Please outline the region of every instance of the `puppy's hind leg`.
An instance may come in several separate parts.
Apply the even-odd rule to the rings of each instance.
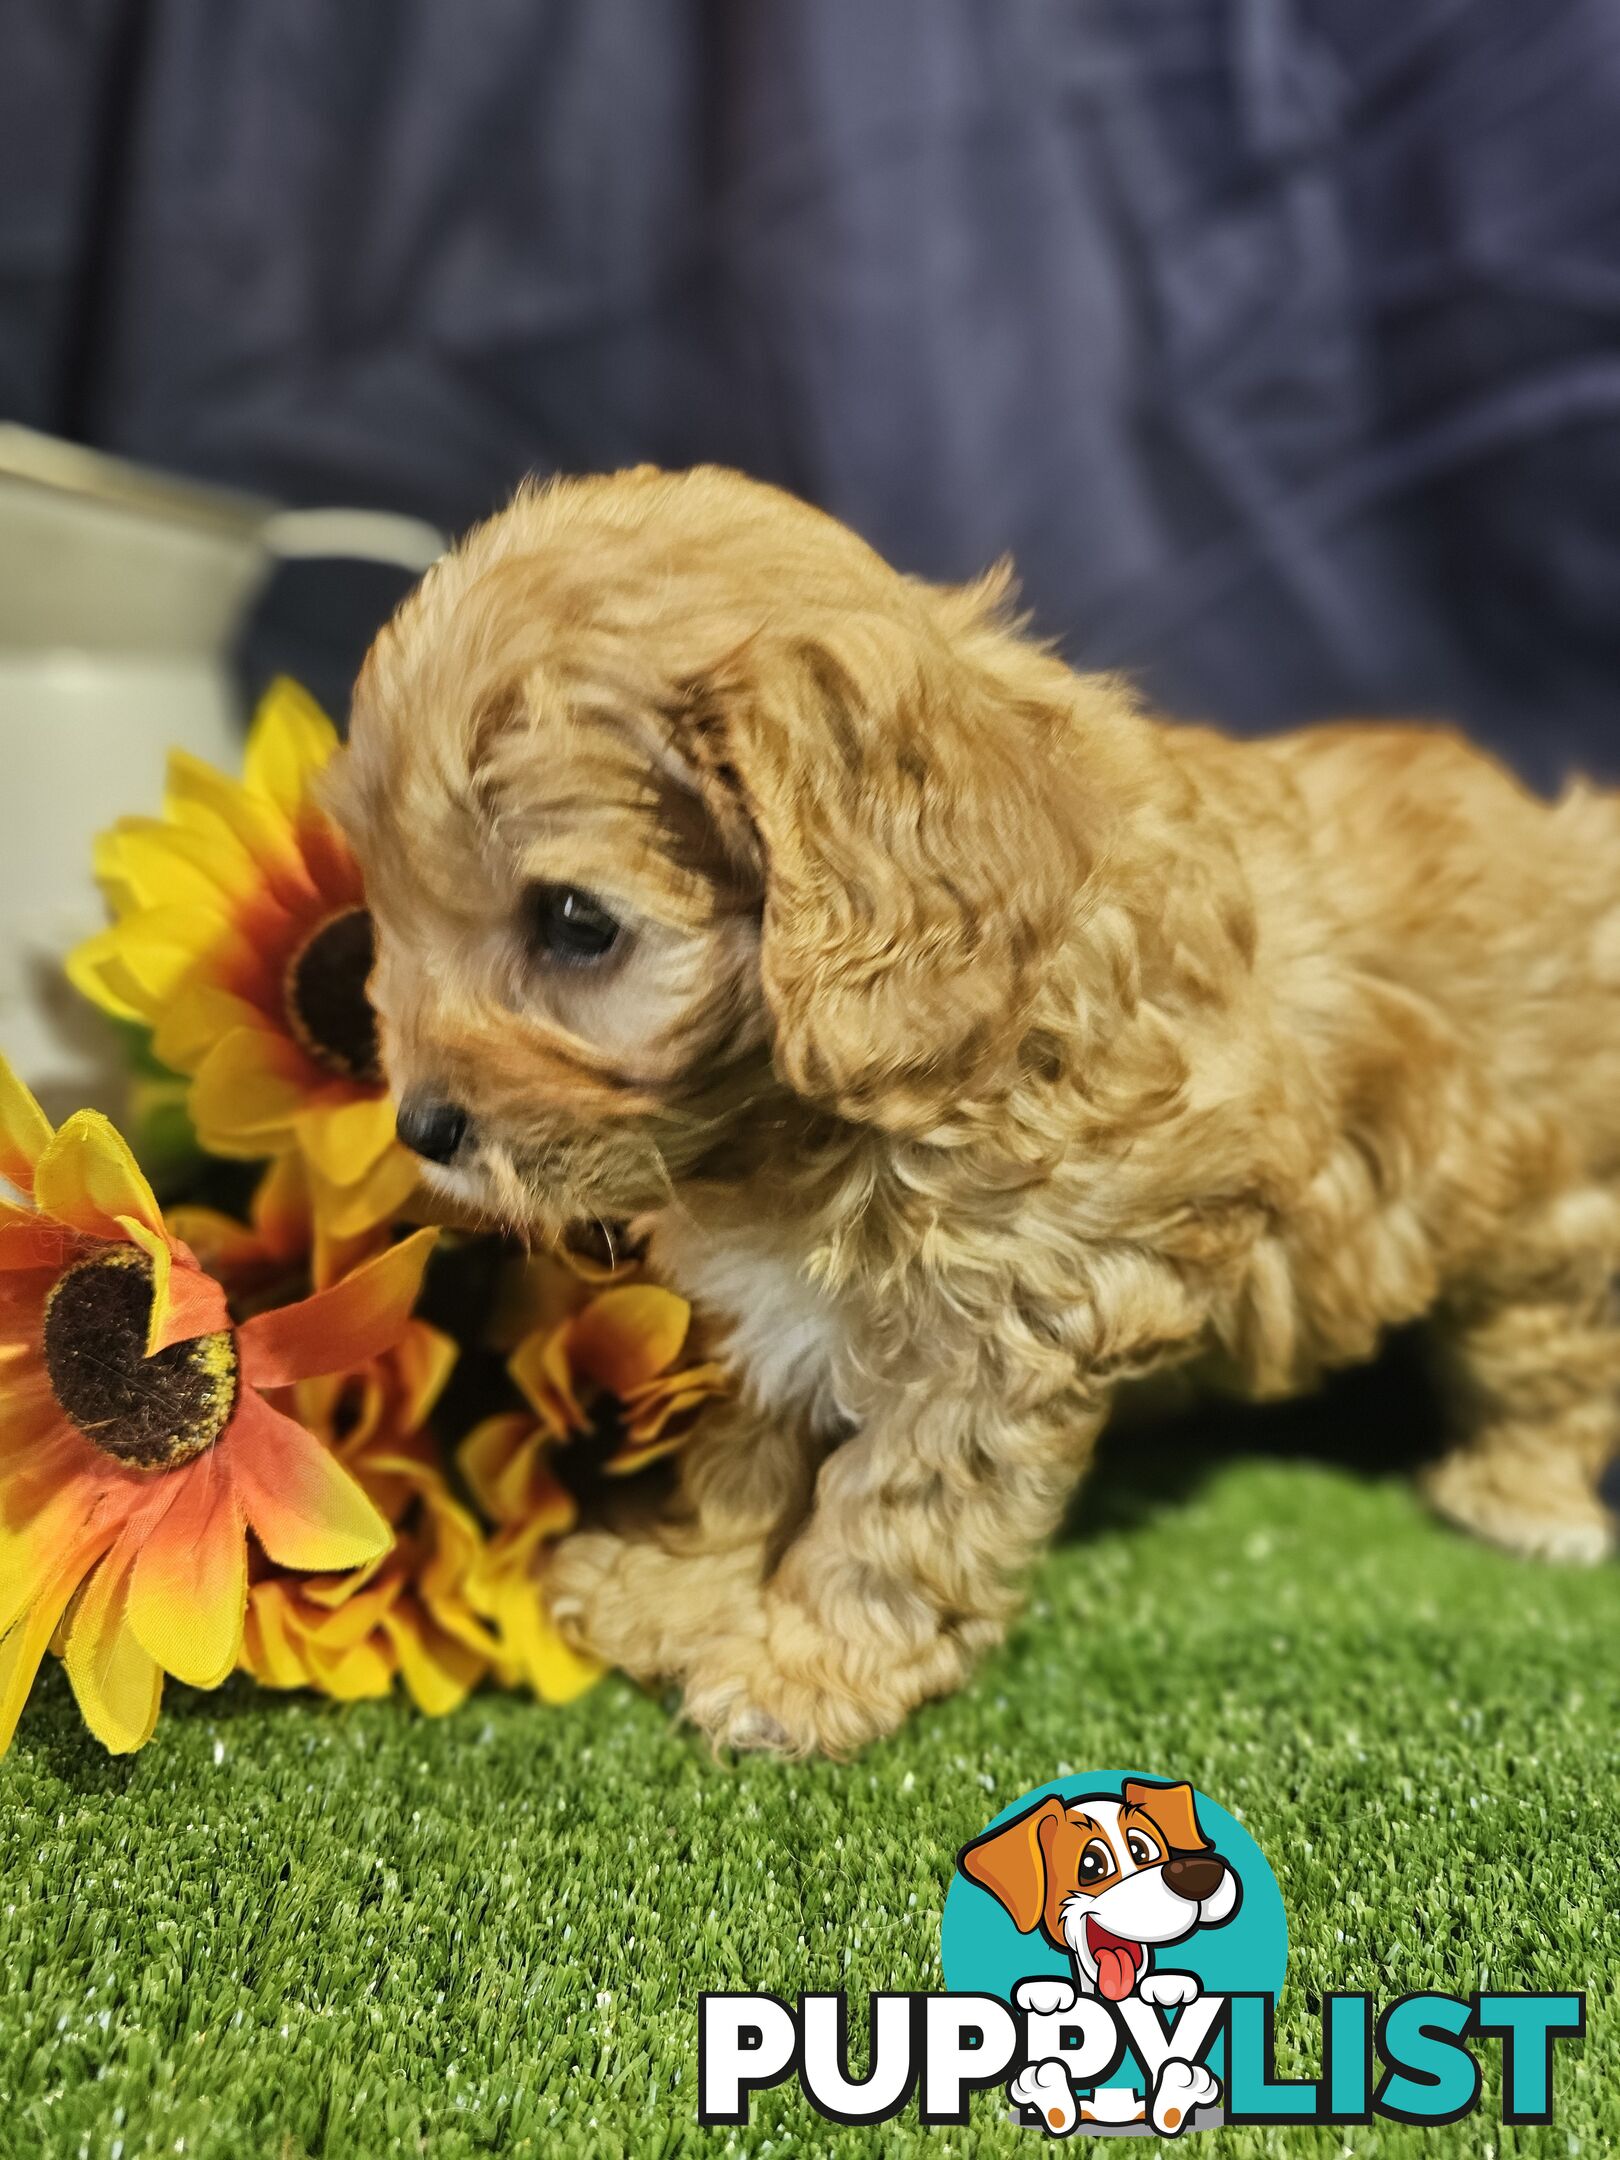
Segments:
[[[1567,1561],[1594,1562],[1614,1549],[1617,1523],[1599,1495],[1599,1480],[1620,1446],[1620,1199],[1599,1187],[1567,1192],[1524,1223],[1508,1225],[1502,1251],[1486,1274],[1456,1288],[1433,1320],[1460,1420],[1457,1445],[1424,1476],[1425,1492],[1442,1514],[1509,1550]]]

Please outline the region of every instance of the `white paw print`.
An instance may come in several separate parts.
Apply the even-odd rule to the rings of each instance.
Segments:
[[[1058,2058],[1048,2058],[1028,2065],[1014,2077],[1007,2089],[1014,2105],[1036,2109],[1049,2133],[1058,2136],[1070,2135],[1079,2121],[1079,2112],[1066,2071]]]
[[[1219,2098],[1219,2082],[1206,2067],[1172,2057],[1163,2064],[1154,2087],[1149,2115],[1154,2130],[1165,2137],[1178,2135],[1189,2125],[1195,2108],[1210,2105]]]

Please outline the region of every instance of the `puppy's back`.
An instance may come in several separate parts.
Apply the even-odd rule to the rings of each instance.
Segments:
[[[1261,746],[1298,796],[1313,881],[1346,957],[1365,974],[1409,989],[1446,1015],[1505,1089],[1561,1101],[1592,1169],[1620,1171],[1620,796],[1577,782],[1554,804],[1534,796],[1493,759],[1447,728],[1356,724],[1302,730]]]

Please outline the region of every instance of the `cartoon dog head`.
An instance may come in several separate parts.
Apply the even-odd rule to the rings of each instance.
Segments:
[[[957,1863],[966,1876],[996,1896],[1023,1934],[1038,1928],[1054,1946],[1070,1953],[1080,1986],[1113,2001],[1128,1997],[1152,1965],[1154,1948],[1182,1941],[1199,1927],[1222,1925],[1237,1911],[1242,1894],[1238,1876],[1201,1831],[1191,1786],[1127,1780],[1120,1796],[1049,1797],[964,1847]]]

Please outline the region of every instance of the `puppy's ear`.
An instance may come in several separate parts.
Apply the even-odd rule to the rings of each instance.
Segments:
[[[1204,1833],[1197,1818],[1193,1788],[1186,1782],[1162,1785],[1133,1780],[1125,1783],[1122,1797],[1126,1804],[1141,1807],[1162,1830],[1171,1849],[1179,1854],[1213,1850],[1212,1842]]]
[[[1043,1823],[1063,1818],[1062,1802],[1050,1796],[1010,1822],[970,1843],[958,1855],[958,1866],[968,1878],[991,1892],[1007,1911],[1021,1933],[1029,1933],[1040,1923],[1045,1907],[1047,1885],[1045,1848],[1041,1834]]]
[[[927,1133],[953,1108],[993,1098],[1015,1075],[1022,1020],[1091,866],[1060,692],[1070,678],[1037,649],[988,624],[972,596],[901,585],[907,602],[893,611],[822,618],[811,633],[764,626],[702,685],[687,717],[688,753],[711,784],[729,792],[751,828],[763,868],[762,975],[779,1073],[803,1097],[853,1120],[901,1133]]]

